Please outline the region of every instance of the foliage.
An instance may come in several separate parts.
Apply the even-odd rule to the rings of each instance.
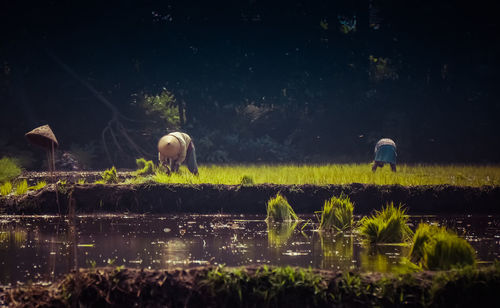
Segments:
[[[21,169],[16,160],[8,157],[2,157],[0,160],[0,183],[2,183],[6,181],[10,181],[14,179],[21,174]]]
[[[138,168],[134,173],[136,176],[140,176],[151,175],[155,173],[155,168],[154,164],[151,160],[147,160],[143,158],[139,158],[135,160]]]
[[[0,195],[5,196],[11,193],[12,189],[12,183],[9,181],[7,181],[2,184],[0,184]]]
[[[270,221],[279,222],[295,220],[298,220],[298,216],[295,213],[285,197],[284,197],[279,193],[274,197],[270,198],[267,203],[267,216],[266,220]]]
[[[199,177],[194,177],[188,171],[173,175],[169,177],[161,173],[153,176],[153,180],[159,183],[175,183],[198,184],[205,183],[235,185],[240,185],[242,174],[253,177],[254,184],[269,183],[292,185],[311,184],[317,185],[334,184],[339,185],[355,183],[382,185],[401,185],[406,186],[429,185],[440,185],[444,184],[476,187],[485,185],[494,186],[500,185],[500,166],[471,166],[449,165],[438,166],[412,165],[398,165],[398,173],[391,172],[389,168],[385,168],[375,173],[371,172],[371,164],[337,164],[315,165],[293,165],[289,164],[279,165],[203,165],[199,166]],[[140,184],[140,178],[136,180]]]
[[[39,181],[36,185],[28,187],[28,190],[37,190],[41,189],[47,185],[46,181]]]
[[[16,185],[16,189],[15,194],[18,195],[22,195],[28,192],[28,187],[27,180],[25,179],[21,181],[19,181]]]
[[[164,121],[166,125],[169,130],[174,130],[180,128],[181,119],[181,115],[174,94],[165,89],[161,93],[156,95],[152,95],[144,94],[141,106],[145,111],[147,115],[155,115],[159,117]]]
[[[418,227],[413,238],[413,242],[410,253],[411,260],[421,265],[424,269],[433,270],[446,270],[457,267],[462,267],[475,264],[475,251],[465,239],[459,237],[459,236],[443,227],[439,227],[422,223]]]
[[[334,196],[328,200],[325,201],[321,215],[319,229],[327,231],[331,230],[338,231],[343,231],[347,230],[351,228],[353,223],[353,215],[354,205],[350,200],[348,196],[342,195],[339,197]]]
[[[400,205],[396,208],[392,202],[383,207],[381,211],[375,211],[375,214],[369,217],[363,217],[360,222],[359,232],[370,244],[387,243],[399,243],[407,241],[411,238],[412,232],[407,223],[409,217],[406,213],[406,210]]]
[[[97,183],[116,184],[118,183],[118,177],[117,172],[115,166],[112,166],[111,168],[104,171],[101,176],[103,180],[97,181]]]
[[[243,185],[250,185],[254,184],[254,182],[253,177],[252,177],[248,175],[243,175],[241,178],[240,184]]]

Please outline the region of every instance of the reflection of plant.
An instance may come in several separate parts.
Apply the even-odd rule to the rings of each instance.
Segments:
[[[329,231],[327,230],[342,231],[347,230],[351,228],[353,223],[353,213],[354,205],[350,200],[348,196],[342,195],[338,197],[333,196],[330,200],[325,201],[323,209],[321,212],[321,216],[319,228],[321,230]]]
[[[13,230],[0,230],[0,248],[9,248],[9,247],[13,242],[15,248],[18,248],[24,245],[27,238],[27,231],[22,229],[17,229],[17,228]]]
[[[342,234],[333,235],[328,233],[319,233],[322,253],[323,255],[322,262],[323,268],[330,268],[334,266],[338,269],[343,270],[351,270],[354,266],[352,262],[353,258],[353,235],[348,235],[346,236]]]
[[[277,222],[284,221],[298,220],[298,216],[297,216],[288,202],[285,197],[284,198],[279,192],[275,197],[268,200],[267,205],[267,220],[273,221]]]
[[[8,157],[2,157],[0,160],[0,183],[4,182],[5,181],[9,181],[15,178],[21,174],[21,169],[18,164],[16,160]]]
[[[409,240],[412,235],[412,231],[407,224],[409,217],[406,213],[406,210],[400,205],[396,208],[392,202],[386,205],[381,211],[375,211],[375,214],[370,217],[363,217],[360,222],[359,230],[362,236],[364,236],[371,244],[384,243],[401,243]]]
[[[370,78],[375,81],[379,81],[389,79],[395,80],[399,78],[396,68],[391,64],[391,60],[389,58],[375,57],[372,55],[369,56],[370,66]]]
[[[340,29],[342,33],[347,34],[351,32],[355,32],[356,30],[356,23],[357,25],[356,15],[355,15],[351,18],[344,16],[338,15],[337,18],[340,24]]]
[[[447,270],[456,267],[462,267],[475,264],[475,252],[468,242],[454,233],[443,228],[422,223],[418,227],[413,238],[413,244],[411,248],[410,256],[411,260],[420,264],[424,269],[435,270]]]
[[[280,247],[286,243],[293,233],[298,223],[297,221],[287,221],[285,222],[275,223],[267,222],[268,238],[269,245],[275,247]]]

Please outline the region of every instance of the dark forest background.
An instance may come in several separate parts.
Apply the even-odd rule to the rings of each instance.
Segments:
[[[59,152],[70,151],[84,161],[87,168],[132,167],[137,156],[155,160],[157,139],[169,131],[179,129],[193,136],[200,163],[277,162],[315,163],[326,162],[369,162],[373,157],[373,147],[378,138],[389,137],[397,142],[399,163],[496,163],[500,161],[499,18],[489,1],[459,2],[452,0],[432,1],[370,0],[342,1],[268,1],[260,0],[230,1],[20,1],[1,1],[0,64],[0,155],[19,156],[26,168],[40,168],[44,153],[28,144],[23,134],[40,125],[49,124],[60,142]],[[144,107],[145,98],[167,93],[179,114],[175,122]]]

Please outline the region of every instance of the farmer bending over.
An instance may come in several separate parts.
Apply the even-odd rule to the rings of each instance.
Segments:
[[[393,172],[396,172],[396,145],[394,141],[388,138],[384,138],[379,140],[376,144],[375,149],[375,158],[373,163],[372,170],[374,173],[378,167],[383,167],[385,163],[389,163]]]
[[[158,145],[158,157],[160,165],[165,166],[169,175],[171,171],[178,172],[180,165],[185,161],[190,172],[196,175],[198,174],[198,170],[195,151],[195,148],[190,136],[184,133],[178,132],[174,132],[160,138]]]

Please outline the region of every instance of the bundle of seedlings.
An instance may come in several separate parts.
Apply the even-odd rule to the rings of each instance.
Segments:
[[[319,229],[325,231],[333,231],[340,232],[348,230],[352,228],[353,222],[353,215],[354,205],[350,200],[348,196],[341,194],[339,198],[334,196],[330,199],[325,201],[322,212],[321,213]]]
[[[363,217],[360,222],[359,232],[370,244],[389,243],[401,243],[409,241],[412,237],[413,233],[407,224],[409,217],[406,213],[406,210],[401,204],[396,208],[392,202],[383,207],[381,211],[376,211],[371,217]]]
[[[151,160],[147,160],[143,158],[139,158],[135,160],[138,168],[134,173],[135,176],[140,176],[153,175],[155,172],[155,168],[154,164]]]
[[[410,260],[418,264],[423,268],[429,270],[446,270],[454,268],[475,265],[475,251],[467,241],[451,231],[445,228],[421,223],[418,227],[413,238],[413,243],[410,252]]]
[[[279,192],[274,198],[270,198],[267,203],[267,216],[266,220],[272,222],[280,222],[287,221],[298,220],[298,216],[297,216],[285,197],[284,198]]]

